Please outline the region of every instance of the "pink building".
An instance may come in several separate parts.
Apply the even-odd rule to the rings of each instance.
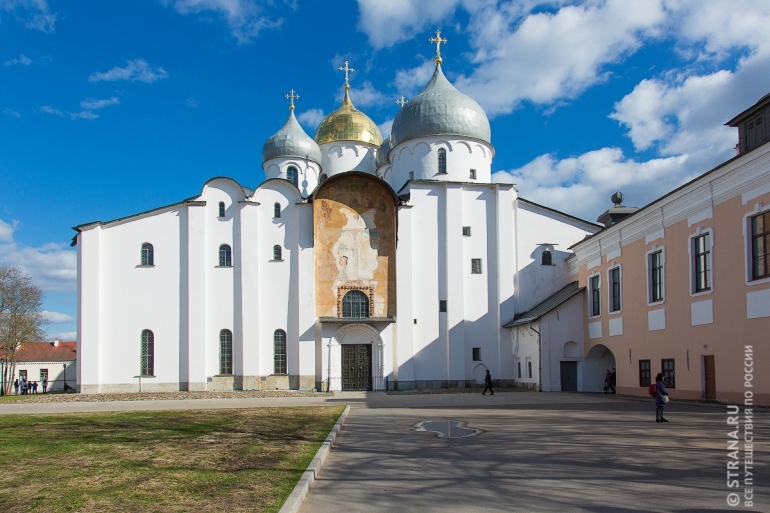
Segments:
[[[598,218],[606,227],[573,246],[574,254],[568,261],[571,273],[585,289],[583,296],[584,341],[580,391],[602,391],[606,369],[617,368],[617,393],[646,396],[648,386],[659,372],[665,373],[672,398],[711,399],[727,402],[742,402],[746,391],[751,391],[756,405],[770,405],[770,372],[755,372],[747,387],[744,368],[765,369],[770,358],[770,143],[770,119],[770,94],[727,124],[739,129],[738,155],[639,210],[621,206],[622,197],[612,197],[617,204]]]

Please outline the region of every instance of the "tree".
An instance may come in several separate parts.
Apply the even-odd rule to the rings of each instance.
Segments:
[[[43,293],[39,287],[33,284],[30,276],[19,267],[8,265],[0,265],[0,357],[5,360],[6,364],[3,368],[4,375],[2,381],[5,385],[5,394],[9,393],[12,386],[12,377],[15,371],[16,354],[22,342],[43,340],[45,336],[43,329],[46,322],[42,309]]]

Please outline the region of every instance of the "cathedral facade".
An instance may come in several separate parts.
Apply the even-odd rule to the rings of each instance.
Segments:
[[[522,348],[505,324],[566,286],[571,280],[565,260],[572,254],[565,249],[600,229],[595,225],[519,198],[514,185],[491,182],[494,151],[488,118],[476,101],[458,91],[444,76],[438,56],[434,75],[419,95],[402,105],[385,140],[374,122],[354,106],[346,79],[342,105],[323,120],[311,139],[293,116],[293,95],[287,123],[263,145],[263,166],[267,179],[252,190],[224,176],[208,180],[197,197],[125,218],[78,226],[78,381],[81,392],[240,390],[402,390],[416,388],[462,387],[481,382],[487,369],[501,385],[533,381],[531,358],[537,361],[538,347]],[[527,356],[529,367],[522,378],[521,360]],[[582,337],[582,324],[575,326],[576,337]]]

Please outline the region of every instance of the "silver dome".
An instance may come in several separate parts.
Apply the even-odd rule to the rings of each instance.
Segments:
[[[376,167],[378,168],[388,163],[388,155],[392,147],[391,140],[389,136],[382,144],[379,148],[376,159]]]
[[[317,143],[310,137],[306,134],[296,119],[292,109],[286,122],[280,130],[266,141],[262,149],[263,161],[283,157],[292,157],[305,158],[321,165],[322,153]]]
[[[476,101],[459,91],[446,79],[438,63],[433,77],[421,92],[401,108],[392,125],[391,136],[393,146],[419,137],[448,135],[475,138],[491,144],[491,131],[489,121],[484,111]]]

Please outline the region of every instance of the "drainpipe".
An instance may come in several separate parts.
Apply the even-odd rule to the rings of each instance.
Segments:
[[[542,393],[542,350],[541,331],[536,329],[532,327],[531,321],[528,328],[538,334],[538,357],[539,361],[538,384],[538,391]]]

